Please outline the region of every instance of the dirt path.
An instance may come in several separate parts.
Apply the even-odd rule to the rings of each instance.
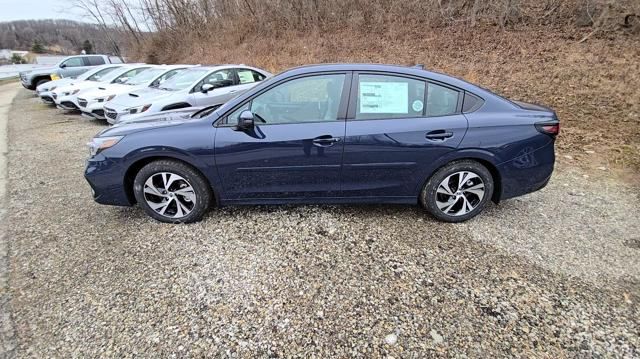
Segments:
[[[637,189],[610,179],[595,180],[561,164],[547,188],[534,194],[494,206],[478,218],[459,226],[435,221],[415,206],[272,206],[223,208],[212,211],[202,222],[191,225],[164,225],[149,219],[140,209],[95,205],[82,175],[87,152],[85,142],[105,126],[46,107],[23,91],[16,98],[10,117],[9,185],[10,292],[19,357],[119,357],[136,354],[151,357],[270,357],[435,357],[542,357],[639,356],[640,290]]]
[[[5,218],[6,212],[6,197],[7,153],[7,123],[9,110],[13,99],[20,89],[18,82],[8,84],[0,85],[0,357],[9,357],[12,353],[15,347],[14,334],[14,330],[12,325],[9,307],[10,299],[8,289],[8,277],[7,273],[8,261],[8,248],[6,232],[5,228],[6,224]]]

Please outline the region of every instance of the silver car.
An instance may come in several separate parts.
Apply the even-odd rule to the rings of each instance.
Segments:
[[[114,124],[121,121],[126,121],[129,116],[143,113],[147,114],[188,107],[218,106],[223,104],[232,98],[246,91],[262,81],[272,76],[268,71],[243,65],[220,65],[218,66],[200,66],[187,69],[162,83],[159,87],[136,90],[115,97],[104,105],[104,113],[109,123]]]

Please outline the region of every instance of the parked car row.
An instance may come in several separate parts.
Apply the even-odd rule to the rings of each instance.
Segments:
[[[74,78],[64,78],[43,83],[36,87],[36,92],[43,102],[67,111],[78,111],[85,117],[106,121],[111,124],[135,121],[141,114],[148,114],[196,106],[219,106],[272,75],[264,70],[243,65],[225,65],[207,66],[185,65],[151,65],[139,63],[135,64],[113,64],[96,66]]]

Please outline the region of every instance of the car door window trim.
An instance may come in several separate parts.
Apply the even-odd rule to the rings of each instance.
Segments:
[[[352,71],[352,83],[350,91],[350,97],[348,110],[346,121],[366,121],[389,120],[400,120],[424,118],[445,117],[458,115],[462,114],[462,107],[465,90],[461,89],[449,84],[423,77],[406,74],[387,71]],[[359,75],[370,75],[389,76],[405,78],[425,82],[424,103],[423,116],[413,116],[392,118],[386,117],[367,119],[356,119],[358,89],[359,79]],[[455,112],[450,114],[438,116],[430,116],[426,115],[427,111],[427,100],[429,83],[447,88],[456,91],[458,95],[457,103]]]
[[[352,71],[329,71],[325,72],[309,73],[291,77],[276,82],[254,94],[249,98],[220,115],[220,118],[215,121],[212,125],[215,127],[232,127],[237,125],[228,123],[228,116],[230,115],[240,108],[251,102],[257,97],[270,90],[278,86],[288,82],[302,78],[330,75],[336,75],[340,74],[345,75],[341,97],[341,102],[339,106],[336,121],[345,121],[348,104],[350,97],[350,90],[353,77]],[[259,126],[272,125],[282,125],[316,123],[330,123],[335,121],[308,121],[310,122],[273,123],[258,123]]]

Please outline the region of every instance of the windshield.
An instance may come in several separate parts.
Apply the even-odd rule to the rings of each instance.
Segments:
[[[160,85],[159,89],[163,90],[174,91],[178,91],[187,88],[193,84],[209,71],[205,69],[199,69],[197,70],[187,70],[176,75],[167,80]]]
[[[168,70],[164,69],[153,69],[153,68],[142,72],[132,77],[123,83],[123,84],[135,86],[136,85],[141,85],[151,81],[162,74]]]
[[[109,67],[111,68],[106,68],[99,71],[89,76],[86,80],[91,81],[100,81],[106,75],[114,70],[118,68],[119,67]]]

